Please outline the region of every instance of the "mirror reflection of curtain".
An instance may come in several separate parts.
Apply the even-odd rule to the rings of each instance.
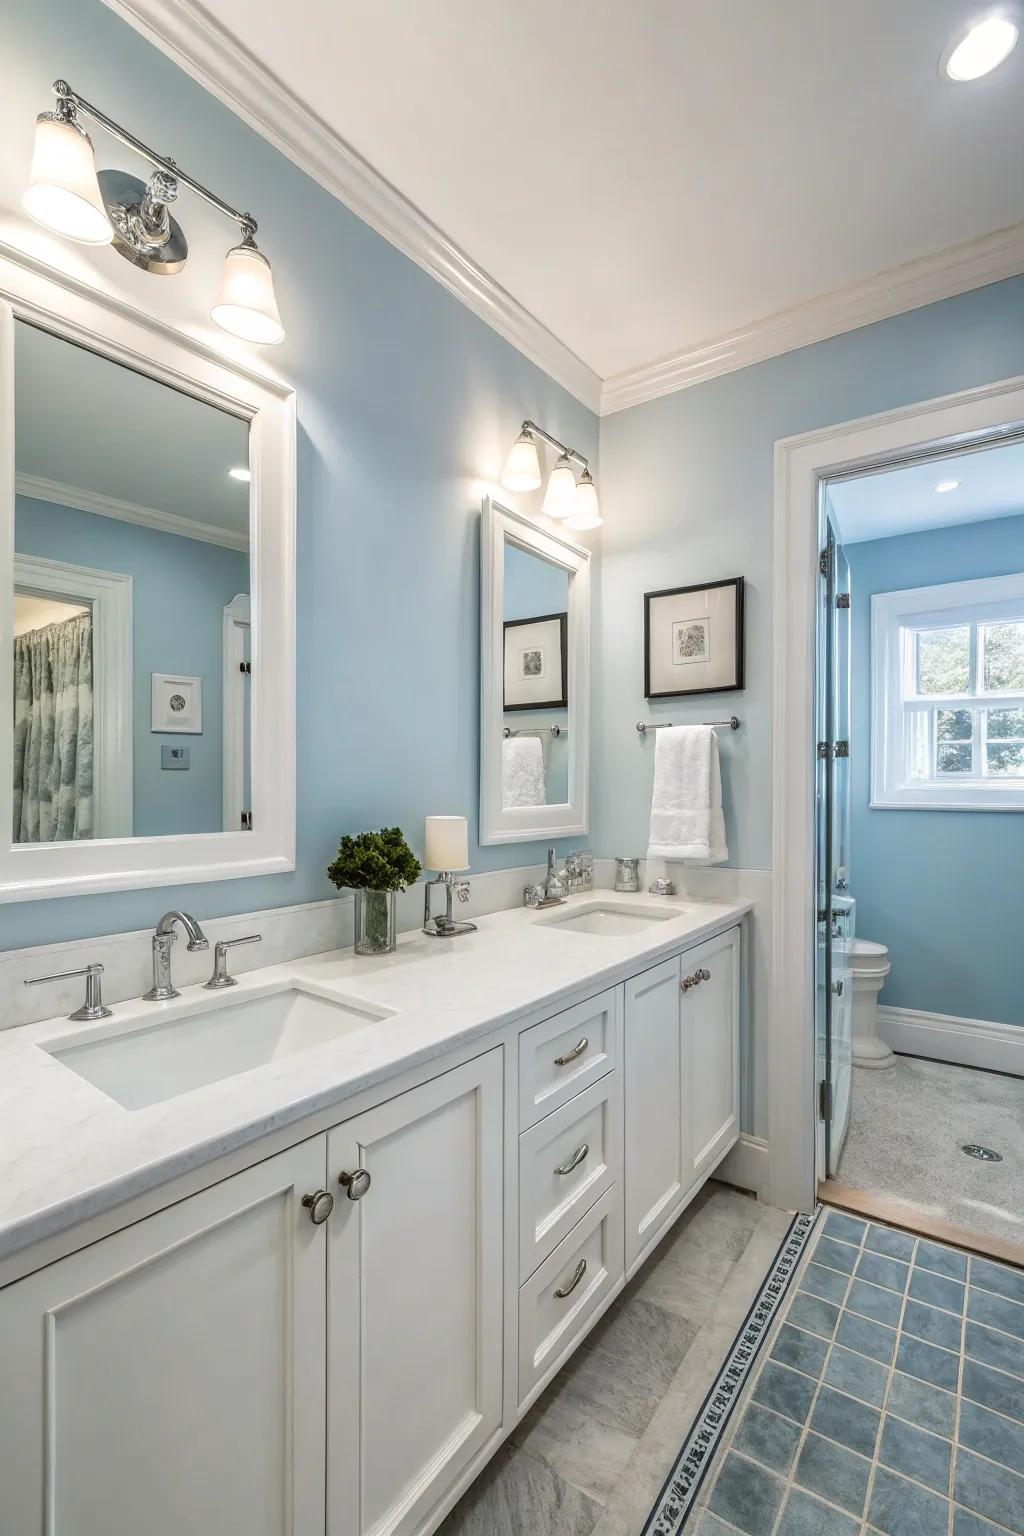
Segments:
[[[92,616],[88,613],[17,636],[14,642],[14,843],[33,843],[91,838],[93,834],[93,675]]]

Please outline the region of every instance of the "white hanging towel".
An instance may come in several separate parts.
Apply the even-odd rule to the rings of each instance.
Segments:
[[[718,741],[713,727],[702,725],[663,728],[657,732],[648,858],[703,864],[721,863],[728,858],[723,811]]]
[[[502,797],[503,809],[546,805],[544,752],[540,737],[536,735],[502,738]]]

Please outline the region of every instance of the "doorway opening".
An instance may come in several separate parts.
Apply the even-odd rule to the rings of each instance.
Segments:
[[[814,955],[816,1110],[815,1167],[818,1191],[826,1201],[1020,1264],[1024,1262],[1024,899],[1020,884],[1024,860],[1024,437],[1002,433],[951,449],[947,440],[903,456],[823,475],[819,482],[820,562],[815,630],[815,866]]]

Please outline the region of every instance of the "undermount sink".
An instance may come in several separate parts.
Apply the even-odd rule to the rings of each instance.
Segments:
[[[189,999],[173,1006],[175,1017],[135,1017],[126,1028],[123,1019],[105,1026],[84,1040],[79,1036],[52,1041],[42,1047],[49,1055],[128,1109],[142,1109],[354,1033],[392,1015],[392,1011],[327,998],[290,986],[260,996],[226,1000],[222,998]]]
[[[667,907],[599,901],[577,906],[537,920],[540,926],[553,927],[572,932],[611,937],[630,936],[654,924],[685,915],[687,908],[678,906]]]

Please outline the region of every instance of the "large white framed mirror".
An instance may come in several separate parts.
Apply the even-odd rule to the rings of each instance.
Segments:
[[[486,497],[482,512],[480,843],[486,845],[579,835],[589,832],[590,552]]]
[[[128,309],[3,257],[0,268],[0,902],[245,876],[294,869],[294,631],[295,419],[293,392]]]

